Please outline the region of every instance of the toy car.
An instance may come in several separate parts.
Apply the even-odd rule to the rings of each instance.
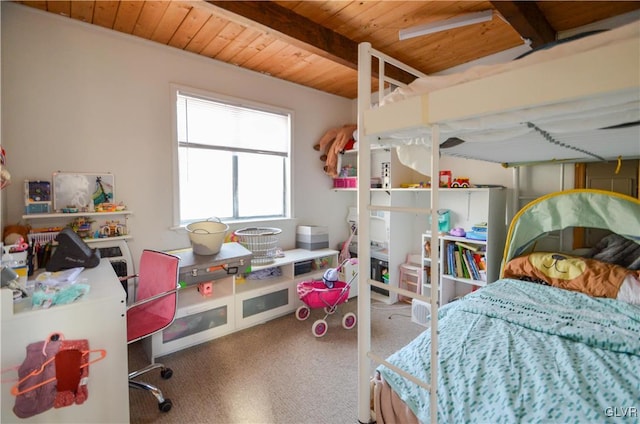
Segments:
[[[454,188],[466,188],[470,187],[470,183],[469,178],[455,178],[451,183],[451,187]]]

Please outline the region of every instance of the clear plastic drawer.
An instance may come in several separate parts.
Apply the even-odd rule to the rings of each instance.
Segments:
[[[242,304],[242,318],[246,318],[267,311],[288,305],[289,301],[289,288],[277,291],[252,298],[244,300]]]
[[[170,326],[163,331],[162,342],[167,343],[185,337],[189,336],[224,325],[228,323],[228,313],[227,304],[219,307],[176,319]]]

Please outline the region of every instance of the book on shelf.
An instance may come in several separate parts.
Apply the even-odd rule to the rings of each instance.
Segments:
[[[471,265],[468,259],[466,252],[468,252],[464,250],[460,252],[460,255],[462,259],[462,263],[464,274],[464,278],[470,279],[474,279],[474,277]]]
[[[464,278],[464,275],[462,267],[462,263],[459,249],[454,251],[454,256],[456,268],[455,276],[460,278]]]
[[[479,254],[474,254],[473,257],[477,265],[479,270],[486,271],[486,261],[485,257]]]
[[[451,242],[446,245],[447,262],[446,271],[448,275],[458,278],[470,279],[476,281],[484,281],[482,272],[486,274],[486,263],[483,251],[475,251],[465,248],[457,242]]]
[[[456,276],[455,265],[454,255],[455,247],[454,245],[450,243],[451,244],[447,244],[447,264],[448,268],[447,270],[449,275],[454,276]]]
[[[477,280],[481,280],[480,275],[478,267],[473,257],[473,255],[471,251],[467,250],[464,251],[464,256],[468,265],[472,279]]]
[[[481,245],[467,243],[460,241],[456,241],[455,244],[465,249],[473,251],[473,252],[477,252],[481,250],[483,246]]]

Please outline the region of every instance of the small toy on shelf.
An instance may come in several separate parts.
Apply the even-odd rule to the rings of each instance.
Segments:
[[[122,211],[126,209],[126,206],[121,202],[117,204],[113,203],[104,202],[99,204],[95,206],[95,211],[98,212],[117,212]]]
[[[442,187],[450,188],[451,187],[452,177],[452,172],[449,170],[443,170],[439,172],[439,186]],[[443,177],[447,177],[445,181],[443,181]]]
[[[35,181],[25,180],[24,185],[25,213],[28,214],[42,214],[51,212],[51,208],[52,204],[51,199],[51,183],[48,181]]]
[[[487,240],[487,231],[488,227],[486,222],[481,222],[472,226],[472,229],[466,233],[466,237],[469,239],[485,241]]]
[[[357,176],[357,168],[352,165],[346,165],[341,168],[339,175],[339,177],[350,177]]]
[[[467,188],[471,186],[469,178],[463,177],[456,177],[451,183],[450,187],[453,188]]]
[[[452,229],[449,232],[450,235],[458,237],[465,237],[466,233],[464,229],[461,227],[456,227]]]
[[[213,281],[209,281],[207,282],[203,282],[199,283],[197,287],[197,291],[203,296],[205,297],[212,296],[213,294]]]
[[[127,234],[127,227],[119,223],[119,221],[106,221],[105,224],[100,227],[100,231],[99,236],[102,237],[113,237],[125,235]]]
[[[94,221],[88,217],[81,216],[83,217],[78,217],[73,220],[68,226],[82,238],[90,238],[92,234],[92,224]]]

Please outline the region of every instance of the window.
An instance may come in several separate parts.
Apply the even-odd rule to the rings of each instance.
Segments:
[[[236,101],[192,94],[177,89],[176,115],[179,187],[179,224],[183,225],[191,221],[217,217],[223,220],[241,220],[289,217],[290,199],[289,178],[290,169],[291,113],[260,105],[246,105]]]

